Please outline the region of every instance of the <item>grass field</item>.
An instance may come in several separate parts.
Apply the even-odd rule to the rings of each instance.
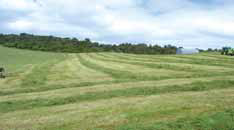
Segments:
[[[108,130],[203,130],[234,130],[234,57],[223,56],[215,53],[204,53],[193,55],[140,55],[116,53],[89,53],[75,54],[53,53],[23,50],[0,47],[0,66],[4,66],[7,70],[9,76],[5,79],[0,79],[0,130]]]

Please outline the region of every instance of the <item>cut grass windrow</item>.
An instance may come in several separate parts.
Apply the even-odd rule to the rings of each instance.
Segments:
[[[97,55],[93,56],[95,55],[88,55],[91,57],[95,59],[103,61],[107,61],[119,63],[124,63],[134,65],[138,65],[151,68],[158,69],[165,69],[170,70],[184,72],[182,71],[191,72],[196,72],[200,70],[194,70],[193,68],[189,67],[181,67],[177,65],[178,66],[167,64],[158,64],[156,61],[155,63],[151,62],[149,63],[140,61],[126,60],[119,59],[113,58],[112,59],[99,57]],[[98,54],[101,56],[104,56],[102,55]]]
[[[121,90],[117,90],[106,92],[93,92],[75,96],[64,98],[58,98],[42,99],[28,100],[14,101],[10,101],[0,102],[0,112],[3,113],[19,110],[32,109],[32,108],[45,107],[53,106],[58,105],[62,105],[74,103],[79,102],[89,101],[93,101],[103,99],[108,99],[118,97],[123,97],[142,96],[146,96],[159,94],[170,93],[183,92],[187,92],[191,91],[196,92],[211,90],[216,89],[221,89],[230,88],[234,87],[234,81],[232,80],[214,80],[216,81],[204,82],[194,82],[190,84],[181,85],[177,85],[158,87],[152,87],[136,88],[132,88]]]
[[[108,62],[123,63],[134,65],[139,65],[141,66],[150,68],[155,69],[164,69],[176,71],[181,72],[187,72],[187,73],[175,76],[174,77],[186,78],[195,77],[193,78],[204,77],[209,77],[221,75],[232,75],[234,74],[234,70],[229,68],[226,69],[228,70],[221,72],[223,71],[219,72],[213,71],[208,71],[204,69],[201,67],[195,67],[195,68],[191,65],[183,66],[183,64],[173,64],[159,63],[161,64],[156,63],[156,64],[152,62],[143,62],[139,61],[123,60],[117,59],[105,58],[105,55],[103,55],[99,53],[98,55],[102,56],[101,57],[92,55],[88,55],[95,59],[104,61]],[[229,70],[231,71],[226,71]],[[201,69],[198,69],[199,68]]]
[[[19,100],[26,99],[24,100],[40,98],[46,99],[50,97],[56,98],[57,97],[63,97],[61,98],[77,95],[79,95],[91,92],[103,92],[103,91],[107,92],[115,90],[122,90],[132,88],[136,88],[153,87],[157,86],[158,87],[168,86],[189,84],[193,82],[199,81],[206,82],[204,81],[223,80],[232,80],[233,76],[220,77],[218,76],[219,77],[201,78],[194,78],[190,79],[186,78],[176,79],[169,79],[154,81],[141,81],[135,82],[137,81],[129,82],[125,82],[117,81],[114,83],[109,82],[93,85],[80,87],[70,86],[64,86],[65,88],[56,89],[56,88],[51,90],[26,93],[21,93],[2,96],[1,95],[0,102],[5,101]],[[53,87],[55,86],[51,86],[49,87]]]
[[[212,59],[208,59],[206,55],[206,59],[204,58],[195,58],[198,56],[194,55],[188,57],[184,56],[169,56],[151,55],[153,56],[145,55],[141,56],[141,55],[121,54],[115,53],[111,53],[107,55],[106,53],[98,53],[98,55],[100,55],[111,58],[115,58],[127,60],[133,61],[148,62],[156,62],[175,63],[179,63],[190,64],[197,65],[212,66],[223,67],[232,68],[234,67],[232,59],[226,60],[221,59],[223,58],[223,57]]]
[[[84,87],[91,86],[92,86],[104,84],[110,84],[122,82],[124,81],[116,80],[114,81],[107,81],[91,82],[87,82],[75,83],[67,85],[54,84],[52,85],[41,85],[43,86],[38,85],[37,87],[31,87],[23,88],[12,91],[11,90],[5,91],[0,91],[0,96],[12,95],[15,94],[26,93],[41,92],[53,90],[68,88]]]
[[[158,75],[153,76],[145,75],[141,73],[138,74],[130,72],[130,71],[119,70],[108,68],[104,66],[102,66],[87,60],[80,55],[78,55],[78,57],[81,63],[82,64],[87,67],[91,69],[97,70],[109,75],[113,78],[115,79],[130,80],[134,81],[135,79],[135,81],[144,80],[158,80],[170,78],[170,76],[156,76]]]
[[[50,70],[53,65],[59,62],[58,60],[54,60],[46,63],[42,63],[44,64],[34,66],[31,72],[25,76],[24,77],[22,80],[21,86],[26,87],[31,87],[41,85],[45,85],[46,83],[48,74]]]
[[[197,78],[170,78],[159,80],[142,80],[136,81],[128,80],[124,80],[118,79],[120,80],[106,81],[88,82],[73,83],[65,85],[58,84],[48,85],[41,85],[43,86],[38,85],[37,87],[24,87],[19,89],[9,90],[1,90],[0,92],[0,96],[8,96],[20,94],[35,93],[45,92],[65,89],[88,88],[86,89],[100,87],[106,86],[107,89],[111,88],[107,86],[114,86],[118,87],[116,89],[122,88],[117,86],[125,85],[123,86],[127,85],[130,87],[134,87],[136,85],[132,86],[133,83],[140,84],[149,82],[154,82],[157,84],[163,83],[165,82],[182,83],[185,81],[190,81],[189,83],[193,82],[194,81],[208,81],[218,79],[216,80],[227,79],[232,79],[233,76],[228,76],[228,75],[224,77],[222,75],[220,76],[201,77]],[[124,87],[124,88],[128,88],[129,87]]]

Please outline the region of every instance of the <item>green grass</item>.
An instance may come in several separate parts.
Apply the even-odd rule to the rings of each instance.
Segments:
[[[55,130],[59,129],[64,130],[78,129],[83,130],[171,130],[176,130],[229,130],[234,129],[234,106],[233,102],[234,98],[234,57],[223,56],[216,53],[204,53],[193,55],[140,55],[117,53],[84,53],[82,54],[56,53],[22,50],[0,47],[0,66],[6,67],[7,73],[7,79],[0,79],[0,129],[9,130],[14,129],[25,130],[32,129]]]
[[[47,107],[51,106],[68,104],[72,103],[88,101],[93,101],[103,99],[107,99],[119,97],[124,97],[141,96],[145,96],[161,94],[168,93],[192,91],[197,91],[195,92],[210,90],[215,89],[234,88],[234,80],[221,80],[223,81],[202,82],[195,82],[190,84],[180,85],[167,86],[159,87],[150,87],[136,88],[132,88],[120,90],[115,90],[107,92],[89,92],[84,94],[78,95],[71,96],[64,98],[57,97],[57,98],[54,97],[50,99],[42,99],[38,98],[33,100],[29,100],[17,101],[19,100],[14,101],[10,101],[0,102],[0,113],[3,112],[9,112],[17,110],[22,110],[35,108],[42,107]]]
[[[8,48],[0,46],[0,66],[6,67],[7,71],[12,72],[18,71],[23,69],[24,70],[29,69],[32,65],[36,64],[40,64],[46,61],[47,61],[55,59],[59,59],[63,58],[63,54],[59,54],[43,52],[37,52],[26,50],[21,50],[10,48]]]
[[[190,130],[230,130],[234,129],[234,125],[233,127],[234,121],[234,112],[231,108],[230,110],[226,110],[221,112],[218,112],[214,114],[206,115],[208,114],[203,114],[198,117],[192,118],[188,118],[190,117],[180,119],[173,121],[169,121],[154,123],[146,125],[140,123],[138,124],[133,124],[120,126],[116,129],[121,130],[166,130],[171,129]]]

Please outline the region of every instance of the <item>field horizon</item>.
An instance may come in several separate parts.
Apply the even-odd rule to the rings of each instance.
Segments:
[[[8,48],[0,46],[0,67],[4,67],[7,71],[5,79],[0,79],[0,130],[10,130],[14,129],[21,130],[77,130],[171,130],[229,130],[234,129],[234,63],[234,57],[221,55],[217,53],[204,53],[189,55],[141,55],[109,52],[89,53],[57,53],[25,50],[21,49]]]

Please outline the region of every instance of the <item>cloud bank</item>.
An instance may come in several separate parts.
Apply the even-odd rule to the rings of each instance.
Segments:
[[[232,13],[234,10],[234,0],[149,0],[78,0],[0,0],[0,33],[19,33],[24,32],[43,35],[53,35],[67,37],[76,37],[82,39],[88,37],[93,40],[108,43],[114,43],[131,42],[136,43],[165,44],[173,44],[177,46],[182,46],[190,48],[219,48],[223,46],[234,46],[234,17]]]

